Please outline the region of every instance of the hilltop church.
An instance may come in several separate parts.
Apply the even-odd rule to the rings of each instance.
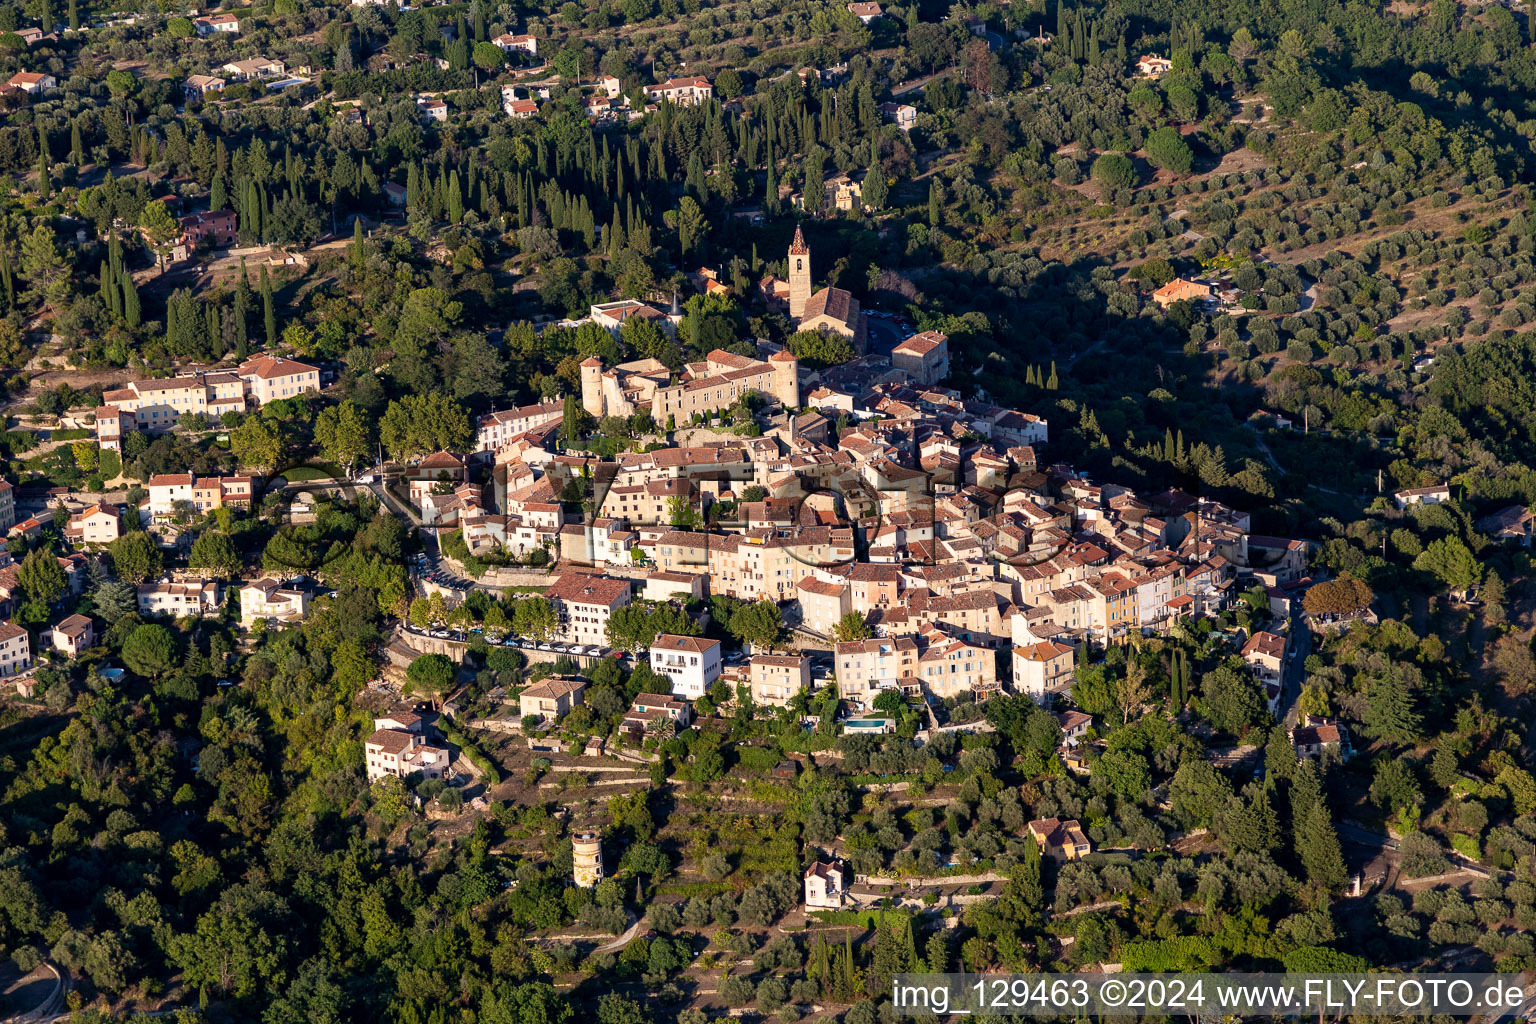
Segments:
[[[788,282],[771,276],[761,282],[760,287],[771,305],[783,305],[787,302],[788,312],[796,331],[814,330],[842,336],[852,343],[857,353],[864,354],[867,347],[866,320],[859,303],[847,290],[829,286],[812,292],[811,252],[798,225],[787,254]]]

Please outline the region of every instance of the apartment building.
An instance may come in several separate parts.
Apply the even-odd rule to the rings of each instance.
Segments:
[[[254,492],[254,477],[195,477],[190,474],[157,474],[150,477],[148,486],[150,511],[154,517],[169,517],[176,513],[178,504],[184,502],[199,514],[222,507],[250,508]]]
[[[912,635],[836,643],[834,648],[836,677],[839,697],[861,710],[871,710],[875,698],[883,691],[894,689],[905,695],[918,695],[921,685],[918,673],[920,653],[916,639]]]
[[[948,377],[950,365],[947,336],[938,331],[927,331],[905,339],[892,350],[891,362],[894,367],[907,373],[915,383],[923,385],[934,385]]]
[[[693,573],[656,569],[647,576],[640,596],[645,600],[656,601],[667,601],[681,596],[687,598],[703,598],[709,577],[703,573]]]
[[[632,551],[638,536],[622,519],[600,518],[586,524],[565,524],[560,531],[560,558],[568,563],[598,566],[606,565],[628,567],[633,565]]]
[[[173,618],[200,617],[216,612],[223,601],[221,587],[217,580],[178,582],[165,581],[142,584],[137,589],[137,603],[141,615],[165,615]]]
[[[800,582],[817,572],[818,566],[834,566],[854,558],[852,530],[827,527],[809,527],[785,532],[766,530],[743,534],[711,534],[683,531],[667,531],[649,545],[659,568],[670,571],[705,571],[710,575],[710,592],[750,600],[790,601],[796,598]]]
[[[649,661],[652,672],[670,679],[672,695],[687,700],[696,700],[705,695],[711,685],[720,678],[722,666],[722,645],[717,641],[696,637],[664,634],[656,637],[650,646]]]
[[[274,400],[293,397],[320,390],[319,369],[294,360],[262,354],[249,359],[234,371],[246,384],[248,394],[261,406]]]
[[[1075,684],[1075,652],[1072,647],[1052,641],[1044,641],[1030,645],[1015,647],[1012,658],[1014,687],[1017,691],[1028,695],[1039,703],[1048,705],[1056,694],[1068,691]]]
[[[967,693],[982,697],[999,691],[996,669],[997,656],[992,649],[941,635],[927,637],[928,641],[918,660],[918,675],[922,688],[929,695],[943,699],[956,697]]]
[[[604,576],[567,573],[544,591],[543,596],[552,602],[559,620],[556,637],[563,642],[603,645],[607,644],[607,625],[612,612],[631,603],[632,593],[630,580]]]
[[[494,452],[516,437],[532,429],[560,420],[563,414],[563,401],[556,400],[482,415],[477,422],[477,451]]]
[[[161,379],[134,381],[121,388],[103,393],[103,405],[133,415],[132,425],[116,424],[116,433],[124,433],[124,428],[159,433],[173,428],[183,416],[199,413],[215,418],[226,412],[243,413],[246,409],[246,384],[236,373],[224,371],[208,371]],[[105,437],[101,413],[98,409],[97,423],[98,435]]]
[[[754,704],[781,707],[787,706],[792,698],[802,690],[811,688],[810,658],[805,655],[773,655],[761,654],[751,658],[749,664],[749,684]]]

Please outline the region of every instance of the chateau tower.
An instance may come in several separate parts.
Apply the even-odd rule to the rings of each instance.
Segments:
[[[772,391],[775,398],[789,410],[801,406],[798,377],[798,358],[786,349],[775,353],[768,358],[772,368]]]
[[[605,414],[605,400],[603,388],[603,362],[598,356],[592,356],[580,362],[581,400],[583,409],[594,418],[601,419]]]
[[[595,831],[583,831],[573,835],[573,877],[576,884],[586,888],[594,888],[604,877],[600,834]]]
[[[788,250],[787,271],[789,286],[789,314],[792,319],[798,319],[804,315],[805,308],[812,292],[811,283],[810,250],[803,237],[801,229],[798,224],[792,242]]]

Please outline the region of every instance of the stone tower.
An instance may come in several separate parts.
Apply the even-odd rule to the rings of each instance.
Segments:
[[[769,359],[772,369],[772,393],[777,400],[788,409],[797,408],[801,405],[798,378],[798,358],[786,349],[773,354]]]
[[[576,885],[587,888],[594,888],[604,877],[600,834],[595,831],[583,831],[573,835],[573,877]]]
[[[580,362],[581,400],[583,409],[594,418],[601,419],[605,414],[605,399],[603,389],[603,362],[598,356],[592,356]]]
[[[798,225],[788,251],[787,270],[789,289],[789,312],[792,319],[798,319],[804,315],[806,305],[811,295],[811,281],[810,250],[803,237],[801,229]]]

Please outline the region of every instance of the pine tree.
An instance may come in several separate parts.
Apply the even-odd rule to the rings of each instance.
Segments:
[[[1264,754],[1265,779],[1268,786],[1276,786],[1281,780],[1288,781],[1294,778],[1297,767],[1297,758],[1289,737],[1283,725],[1277,725],[1272,731],[1266,744]]]
[[[1305,870],[1309,882],[1331,895],[1341,891],[1347,879],[1347,871],[1333,822],[1322,795],[1316,766],[1308,762],[1299,766],[1291,799],[1295,851]]]
[[[267,267],[263,264],[260,275],[260,288],[263,305],[266,344],[269,349],[275,347],[277,340],[277,323],[274,297],[270,278]]]
[[[929,939],[926,945],[926,965],[929,973],[947,973],[950,968],[949,946],[947,939],[942,930],[935,932]]]

